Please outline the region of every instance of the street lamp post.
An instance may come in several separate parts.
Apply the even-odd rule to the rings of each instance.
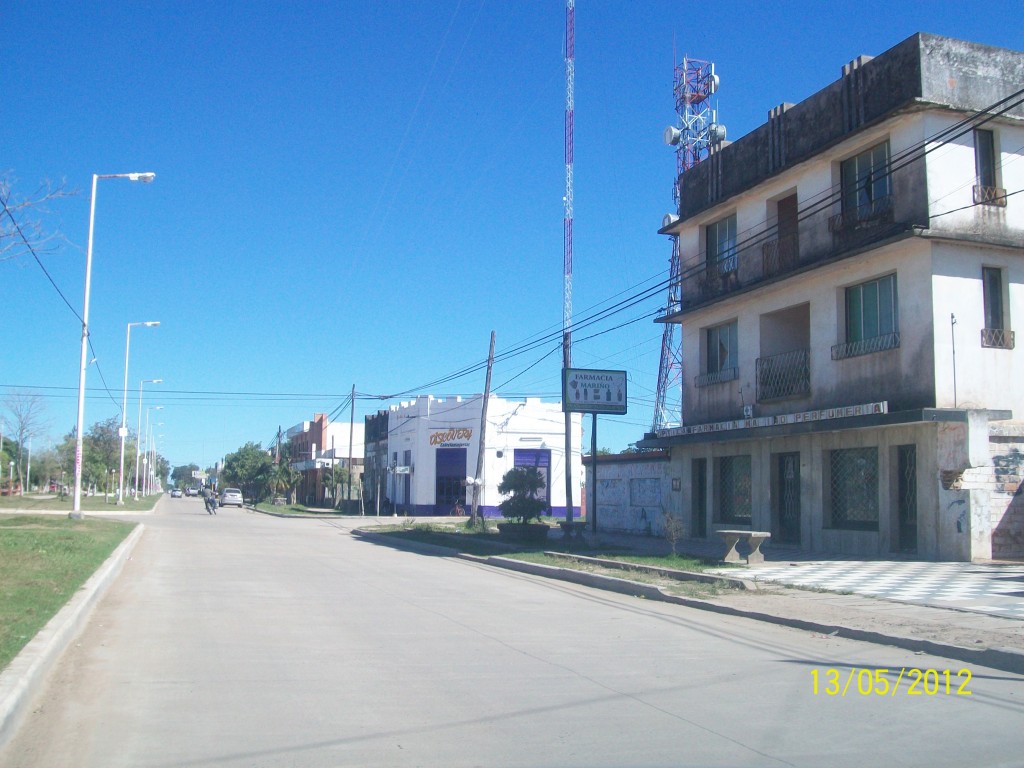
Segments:
[[[142,173],[110,174],[93,174],[92,181],[84,295],[80,363],[80,372],[76,428],[75,485],[72,511],[69,516],[73,519],[81,519],[81,495],[83,451],[84,409],[86,373],[88,363],[89,311],[94,224],[97,183],[100,178],[127,178],[132,181],[151,182],[155,179],[155,173],[147,172]]]
[[[120,440],[120,463],[117,498],[117,505],[124,505],[124,470],[125,444],[127,435],[126,418],[126,412],[129,360],[130,334],[132,326],[156,327],[160,325],[159,321],[145,321],[143,322],[131,322],[127,324],[124,380],[122,408],[122,420],[119,432]]]
[[[151,445],[149,418],[150,411],[157,410],[162,410],[164,406],[150,406],[146,408],[146,456],[144,460],[146,463],[146,473],[143,482],[143,495],[147,495],[148,479],[148,456],[150,451]]]
[[[139,391],[138,428],[136,440],[136,462],[135,485],[135,498],[138,499],[139,495],[139,480],[140,462],[142,450],[142,395],[143,385],[146,383],[160,384],[164,381],[161,379],[140,380]]]

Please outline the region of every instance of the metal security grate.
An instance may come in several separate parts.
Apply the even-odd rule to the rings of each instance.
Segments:
[[[798,238],[795,234],[777,238],[762,245],[762,269],[765,277],[771,277],[794,269],[798,264],[799,259]]]
[[[878,448],[872,448],[832,450],[830,456],[831,527],[862,530],[877,530],[879,519],[878,466]]]
[[[831,233],[841,233],[852,229],[869,228],[889,223],[893,220],[893,195],[887,195],[854,207],[848,208],[841,213],[830,217],[828,226]]]
[[[810,387],[809,349],[801,349],[756,360],[757,399],[759,402],[809,394]]]
[[[703,387],[738,379],[738,368],[734,367],[730,367],[717,372],[707,373],[699,375],[695,378],[695,387]]]
[[[752,500],[751,495],[751,459],[749,455],[718,458],[718,485],[719,521],[725,523],[733,523],[747,525],[751,523]]]
[[[1002,188],[991,186],[981,186],[977,185],[973,187],[973,198],[975,204],[982,204],[1002,207],[1006,207],[1006,190]]]
[[[998,329],[983,328],[981,331],[981,346],[988,348],[1014,349],[1015,344],[1015,335],[1013,331]]]
[[[899,331],[858,341],[835,345],[831,349],[831,356],[833,360],[840,360],[864,355],[900,347],[901,338]]]

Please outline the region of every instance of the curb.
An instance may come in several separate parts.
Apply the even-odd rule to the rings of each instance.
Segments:
[[[672,595],[653,585],[630,581],[626,579],[521,561],[499,556],[478,556],[461,553],[456,550],[439,545],[397,540],[384,534],[354,529],[353,535],[399,549],[465,560],[637,597],[707,611],[718,614],[750,619],[824,635],[835,634],[842,638],[896,647],[918,653],[923,653],[1017,674],[1024,674],[1024,652],[1008,648],[993,648],[978,650],[954,645],[855,628],[839,624],[828,624],[737,608],[699,599]]]
[[[48,672],[84,626],[93,609],[119,574],[145,529],[140,522],[99,568],[22,650],[0,674],[0,747],[4,746],[13,735],[21,718]]]

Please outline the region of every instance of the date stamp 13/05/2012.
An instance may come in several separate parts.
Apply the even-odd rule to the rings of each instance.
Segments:
[[[854,667],[847,669],[811,669],[813,695],[836,696],[880,696],[895,697],[900,694],[910,696],[943,696],[947,695],[968,696],[973,695],[969,686],[973,675],[969,669],[950,670],[910,668],[860,668]]]

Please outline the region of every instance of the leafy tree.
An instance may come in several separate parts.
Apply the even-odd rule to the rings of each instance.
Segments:
[[[296,489],[301,478],[301,474],[290,467],[286,460],[282,458],[281,462],[272,468],[269,476],[268,485],[270,492],[274,495],[288,494],[288,499],[290,504],[294,504]]]
[[[184,488],[192,485],[195,481],[193,477],[193,472],[199,472],[199,466],[194,463],[175,467],[171,473],[171,482],[173,487]]]
[[[272,459],[258,443],[248,442],[237,451],[226,456],[222,470],[220,487],[236,486],[243,491],[243,496],[254,501],[265,497],[273,467]]]

